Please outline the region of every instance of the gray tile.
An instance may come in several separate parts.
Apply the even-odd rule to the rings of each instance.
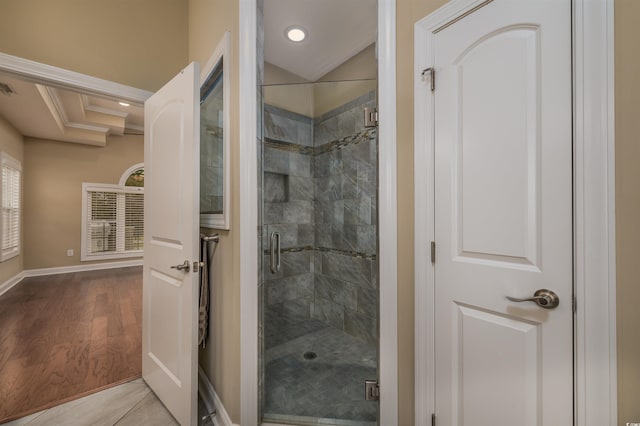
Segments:
[[[332,253],[323,253],[322,268],[322,273],[331,277],[367,287],[372,287],[371,265],[371,261],[366,259],[353,257],[340,254]]]
[[[178,423],[160,401],[153,393],[150,393],[138,404],[119,421],[114,426],[137,426],[142,425],[167,426],[178,425]]]
[[[376,227],[372,225],[362,225],[356,227],[357,237],[357,251],[361,253],[372,254],[376,254],[377,250],[377,236]]]
[[[282,272],[285,277],[296,275],[307,274],[311,272],[312,251],[308,251],[294,252],[282,253],[281,256]]]
[[[322,273],[322,252],[318,251],[314,251],[314,271],[317,275]]]
[[[312,201],[291,200],[284,205],[284,211],[283,213],[284,223],[295,224],[311,224],[313,221],[313,215],[314,213]]]
[[[267,172],[264,175],[264,199],[265,203],[281,203],[289,200],[289,178],[287,175]]]
[[[356,110],[352,109],[341,113],[337,115],[338,123],[338,138],[341,138],[355,134],[356,123],[355,125],[355,118]],[[362,119],[362,111],[357,111],[357,114],[360,119]]]
[[[312,296],[313,280],[313,274],[309,273],[301,275],[296,275],[267,281],[267,304],[272,305],[282,303],[290,300]]]
[[[358,235],[357,230],[358,226],[350,224],[345,224],[343,228],[342,239],[343,244],[342,247],[345,250],[355,252],[361,252],[360,247],[358,243]]]
[[[315,240],[316,246],[323,247],[327,248],[333,246],[332,233],[332,224],[315,224]]]
[[[6,423],[3,423],[3,426],[23,426],[28,424],[32,421],[33,421],[47,410],[39,412],[17,419]]]
[[[311,320],[306,322],[311,325],[310,331],[294,339],[288,340],[267,350],[265,358],[265,420],[282,423],[338,425],[345,426],[372,426],[376,424],[377,404],[366,403],[362,396],[362,384],[365,379],[376,377],[377,354],[375,346],[346,334],[332,327],[315,328],[315,323]],[[313,351],[318,356],[312,360],[305,359],[303,353]]]
[[[353,309],[357,309],[358,286],[336,279],[320,274],[314,274],[314,286],[316,299],[321,298],[328,300],[340,305]]]
[[[343,306],[326,299],[316,298],[313,302],[311,309],[311,317],[326,323],[331,326],[342,330],[344,323],[344,308]]]
[[[373,210],[374,200],[371,196],[363,195],[358,199],[358,223],[362,224],[371,225],[375,225],[373,218]]]
[[[377,323],[375,318],[359,312],[348,309],[344,309],[344,331],[348,334],[373,344],[377,344]]]
[[[280,224],[284,222],[284,203],[274,203],[264,202],[264,224]]]
[[[289,118],[265,109],[264,116],[265,133],[266,137],[282,141],[296,143],[298,139],[298,126],[296,121]]]
[[[297,124],[297,143],[306,146],[313,147],[313,136],[312,134],[313,130],[313,126],[311,122],[302,122],[298,121]]]
[[[366,315],[370,317],[378,317],[378,290],[360,287],[358,288],[357,303],[357,311]]]
[[[296,299],[297,295],[297,286],[295,280],[276,279],[278,280],[270,280],[266,282],[267,298],[267,304],[270,305],[281,304],[286,301]]]
[[[263,172],[270,172],[288,175],[290,170],[289,159],[289,152],[280,150],[267,146],[264,147],[263,164]]]
[[[294,152],[289,152],[289,159],[290,175],[295,176],[311,178],[312,177],[311,170],[311,162],[312,158],[311,155],[306,154],[302,154]]]
[[[317,178],[314,180],[315,184],[315,199],[321,201],[333,201],[338,200],[343,198],[342,191],[342,175],[337,175],[335,176],[330,176],[322,178]]]
[[[136,404],[152,392],[145,384],[135,383],[126,383],[65,404],[54,407],[48,410],[29,423],[29,426],[52,425],[79,426],[93,425],[112,426],[120,419]]]
[[[365,165],[360,164],[358,167],[357,176],[357,182],[358,194],[362,194],[374,198],[377,194],[377,170],[375,166]]]
[[[289,183],[289,199],[294,200],[313,201],[314,197],[314,186],[312,178],[306,177],[291,176],[288,181]]]
[[[298,232],[297,237],[298,246],[302,247],[311,246],[315,246],[315,235],[314,228],[313,224],[298,224],[297,227]]]

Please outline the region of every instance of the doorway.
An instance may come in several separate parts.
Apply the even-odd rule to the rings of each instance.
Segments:
[[[265,126],[262,162],[263,174],[263,273],[260,305],[263,313],[264,344],[262,352],[264,381],[263,420],[271,422],[304,422],[337,419],[364,425],[377,424],[377,398],[367,401],[364,389],[366,380],[378,382],[378,344],[377,155],[378,142],[376,127],[364,127],[363,116],[366,108],[375,109],[375,80],[316,83],[296,85],[265,86],[264,120]],[[328,110],[310,117],[272,105],[281,92],[306,91],[332,97],[339,93],[351,93]]]
[[[15,275],[4,283],[3,290],[18,285],[2,297],[13,305],[4,311],[7,323],[3,359],[11,384],[4,387],[10,400],[4,407],[2,417],[18,415],[107,387],[139,375],[136,348],[139,344],[139,291],[141,286],[139,269],[126,267],[139,265],[142,261],[130,260],[102,263],[81,263],[85,254],[101,259],[123,255],[142,256],[136,243],[139,229],[133,222],[140,206],[132,192],[117,184],[122,172],[142,159],[142,142],[135,125],[114,99],[129,100],[131,111],[138,111],[138,96],[146,92],[121,87],[106,97],[108,82],[3,54],[0,69],[3,79],[17,92],[3,101],[3,114],[24,137],[15,137],[24,165],[25,176],[20,205],[23,236]],[[83,181],[110,185],[90,193],[84,204],[89,213],[83,214]],[[64,117],[59,126],[50,127],[56,112]],[[43,106],[47,99],[56,101],[48,112]],[[37,386],[41,391],[36,398],[29,386]],[[113,127],[98,128],[95,122],[108,123]],[[122,214],[115,221],[116,200]],[[81,81],[86,87],[75,87],[70,81]],[[100,222],[83,224],[82,217]],[[4,262],[3,273],[9,270],[10,262]],[[21,396],[19,389],[26,390],[31,396]],[[19,121],[26,109],[27,121]],[[86,112],[85,117],[78,118],[81,110]],[[87,246],[80,242],[83,236],[88,242]],[[88,148],[77,144],[98,145]],[[86,126],[77,125],[84,118]],[[14,369],[5,362],[11,359]],[[41,197],[44,193],[55,197]]]
[[[612,215],[613,203],[608,196],[613,190],[612,175],[613,159],[602,152],[612,152],[613,138],[606,130],[610,124],[612,105],[606,87],[607,78],[612,79],[606,53],[611,47],[612,23],[607,16],[606,1],[596,5],[578,1],[565,5],[564,31],[571,34],[561,38],[561,44],[573,44],[573,51],[555,61],[562,64],[573,61],[570,82],[558,87],[558,93],[567,91],[573,86],[572,113],[567,121],[573,120],[573,145],[570,156],[573,163],[573,175],[563,180],[572,182],[572,192],[551,205],[561,205],[569,201],[574,210],[568,219],[574,221],[575,233],[571,246],[573,261],[563,262],[572,272],[572,286],[575,292],[568,302],[575,328],[575,346],[563,352],[576,351],[558,372],[563,378],[573,373],[570,384],[564,385],[565,389],[575,389],[575,405],[571,402],[570,391],[563,391],[563,398],[568,399],[558,410],[570,420],[574,417],[576,424],[615,424],[615,380],[614,376],[615,366],[615,345],[610,325],[615,323],[614,295],[616,286],[613,277]],[[416,379],[416,421],[427,421],[433,414],[447,418],[460,415],[445,407],[435,405],[434,397],[438,392],[438,384],[427,376],[438,375],[438,351],[447,349],[437,347],[438,321],[437,310],[445,310],[451,306],[440,306],[437,271],[440,260],[458,262],[470,261],[461,257],[475,257],[471,262],[478,266],[498,259],[487,256],[469,256],[470,250],[459,252],[456,248],[479,240],[453,238],[454,250],[446,244],[435,249],[436,267],[431,262],[420,264],[419,259],[430,258],[431,240],[439,247],[435,223],[437,211],[438,191],[444,190],[437,185],[438,175],[432,170],[419,170],[419,162],[435,163],[438,121],[428,120],[421,122],[419,117],[437,117],[439,81],[447,85],[446,66],[439,64],[433,50],[438,36],[459,24],[469,23],[467,30],[479,32],[478,25],[473,25],[473,16],[477,13],[486,18],[483,23],[496,22],[487,16],[492,7],[499,8],[509,2],[487,1],[482,2],[458,1],[443,7],[416,24],[416,59],[424,73],[416,79],[415,115],[416,121],[416,189],[423,183],[423,190],[416,191],[416,217],[427,217],[423,224],[416,222],[416,304],[427,308],[416,312],[416,368],[420,375]],[[515,315],[539,308],[535,305],[527,307],[505,298],[515,296],[501,291],[500,298],[507,303],[515,304],[502,319],[513,319]],[[585,253],[591,251],[592,244],[585,245],[587,240],[600,242],[598,261],[585,263]],[[475,302],[469,300],[467,305],[459,299],[474,298],[473,293],[463,292],[454,305],[473,311]],[[589,380],[594,380],[607,390],[597,396],[585,386]],[[585,39],[594,33],[599,33],[598,43],[586,54]],[[459,402],[467,396],[459,394],[460,382],[454,382],[452,395]],[[478,319],[495,314],[499,309],[492,307],[479,311]],[[448,349],[454,349],[454,357],[458,357],[464,352],[455,350],[463,340],[455,339]],[[494,101],[498,98],[492,95],[484,106],[488,110],[495,109]],[[521,19],[513,28],[526,27],[531,20]],[[445,207],[457,208],[465,198],[453,197],[457,201]],[[433,77],[431,70],[435,71],[435,92],[431,91],[429,77]],[[610,326],[602,327],[591,321],[592,315]],[[465,54],[482,45],[478,42],[456,59],[461,60]],[[602,362],[609,366],[609,374],[600,374]],[[605,179],[592,186],[594,176],[605,176]],[[552,107],[537,109],[539,114],[556,110]],[[610,271],[609,279],[593,279],[602,276],[603,271]],[[594,103],[609,107],[596,111],[592,109]],[[517,289],[518,283],[504,286],[503,290]],[[548,79],[534,79],[534,84],[549,83]],[[484,42],[501,33],[497,31],[486,36]],[[460,179],[460,173],[451,173],[450,180]],[[449,102],[455,104],[463,99],[461,94]],[[464,169],[465,162],[457,162],[457,171]],[[597,69],[595,73],[584,73],[585,67]],[[463,220],[453,224],[459,228],[467,224]],[[450,315],[452,323],[460,320],[460,316]],[[531,5],[521,1],[518,6],[525,9]],[[546,262],[541,270],[549,271],[552,267]],[[489,292],[482,303],[495,298]],[[562,229],[573,231],[574,227],[569,224]],[[450,373],[445,366],[441,378]],[[510,84],[513,79],[506,78],[503,84]],[[547,318],[553,318],[552,310],[548,310]],[[501,132],[506,126],[493,126]],[[533,365],[524,371],[537,370]],[[473,409],[474,401],[465,408]],[[431,350],[436,352],[435,358],[430,356]],[[592,404],[598,405],[599,409],[591,409]],[[459,368],[465,363],[457,363],[453,363]],[[529,25],[533,30],[540,25]],[[460,236],[455,233],[445,238]],[[491,346],[497,351],[503,347]],[[454,159],[457,151],[451,150]],[[545,344],[542,339],[535,344]],[[507,227],[514,223],[502,223]],[[590,130],[585,131],[588,121]],[[464,327],[452,332],[461,332]],[[542,37],[535,42],[545,41]],[[566,338],[560,340],[566,345]],[[507,166],[500,165],[497,170]]]

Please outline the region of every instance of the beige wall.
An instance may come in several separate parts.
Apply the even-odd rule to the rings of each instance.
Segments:
[[[187,1],[180,0],[3,0],[1,12],[4,18],[0,30],[0,52],[6,53],[143,89],[155,91],[187,64]]]
[[[0,115],[0,151],[5,152],[22,163],[23,171],[24,169],[24,159],[23,154],[24,140],[21,134],[9,123]],[[21,245],[21,251],[19,255],[4,262],[0,263],[0,286],[6,281],[19,273],[23,270],[24,248],[24,238],[22,238]],[[21,218],[21,226],[23,231],[22,235],[24,235],[24,214]],[[24,199],[22,202],[24,212]],[[24,173],[23,175],[23,183],[24,181]]]
[[[82,202],[82,182],[97,183],[118,184],[120,177],[131,166],[144,161],[144,145],[142,136],[128,135],[121,137],[109,137],[106,147],[100,148],[76,144],[26,138],[24,146],[24,269],[31,269],[77,265],[92,262],[80,262],[80,256]],[[68,258],[66,254],[67,249],[74,249],[74,256]]]
[[[264,99],[267,104],[310,117],[317,117],[354,99],[375,89],[377,85],[377,60],[375,54],[375,46],[371,45],[355,55],[314,83],[269,63],[265,63],[264,92]]]
[[[638,272],[638,265],[640,233],[640,119],[640,85],[637,80],[640,75],[640,52],[637,47],[640,40],[640,28],[637,23],[640,16],[640,3],[636,0],[615,0],[615,52],[616,164],[617,290],[618,352],[618,389],[619,425],[623,425],[627,422],[640,422],[640,276]]]
[[[237,1],[209,0],[189,0],[189,60],[205,64],[220,41],[225,31],[229,31],[231,35],[231,52],[223,59],[230,61],[231,109],[231,123],[229,127],[231,147],[231,209],[230,232],[215,231],[220,234],[220,242],[214,257],[212,279],[214,283],[212,293],[210,341],[205,351],[200,353],[200,363],[213,384],[233,422],[240,423],[240,334],[239,237],[239,178],[240,174],[239,153],[239,112],[238,108],[239,90],[239,55],[238,38],[239,10]]]
[[[355,80],[371,80],[377,78],[377,61],[375,47],[375,43],[364,49],[336,68],[323,76],[317,81],[332,81]]]

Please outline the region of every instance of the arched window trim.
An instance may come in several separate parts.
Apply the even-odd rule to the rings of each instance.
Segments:
[[[142,169],[144,169],[144,163],[137,163],[128,168],[122,175],[119,181],[119,185],[121,186],[125,186],[125,184],[130,175],[134,173],[136,171]]]

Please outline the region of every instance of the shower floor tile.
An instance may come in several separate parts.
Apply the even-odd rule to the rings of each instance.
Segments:
[[[364,383],[366,379],[376,379],[377,375],[376,364],[377,354],[375,346],[350,336],[334,328],[326,326],[319,328],[314,322],[311,332],[266,350],[265,359],[265,398],[264,415],[265,419],[277,420],[283,424],[288,415],[293,424],[329,424],[374,425],[377,417],[377,403],[364,400]],[[310,360],[304,356],[310,352],[316,356]],[[328,423],[329,419],[341,420]]]

